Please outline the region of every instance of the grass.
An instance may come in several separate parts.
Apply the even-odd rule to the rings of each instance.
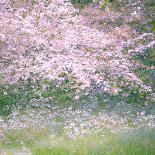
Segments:
[[[147,130],[140,129],[140,130],[132,132],[124,133],[119,133],[118,135],[106,133],[105,135],[96,134],[98,135],[93,135],[79,139],[73,141],[71,140],[64,140],[63,143],[59,143],[59,145],[51,147],[45,147],[35,148],[33,151],[33,155],[154,155],[155,153],[155,142],[152,136],[150,131],[145,131]]]
[[[19,131],[21,132],[17,131],[7,131],[9,132],[5,133],[5,138],[2,145],[3,145],[4,148],[12,149],[16,149],[14,148],[18,149],[22,147],[23,146],[28,147],[32,147],[30,146],[35,145],[35,142],[32,136],[31,139],[25,132]]]
[[[56,136],[49,140],[49,136],[46,136],[40,132],[38,135],[38,132],[33,134],[31,138],[27,138],[31,136],[27,134],[30,132],[14,132],[7,134],[6,135],[8,141],[10,141],[10,145],[5,145],[5,146],[10,154],[13,152],[9,151],[13,149],[18,150],[20,150],[20,148],[25,147],[32,152],[32,155],[154,155],[155,153],[155,131],[154,129],[145,128],[141,128],[137,129],[134,129],[123,130],[116,133],[112,133],[108,130],[104,130],[96,134],[91,134],[82,138],[78,138],[74,140],[66,138],[65,136]],[[40,143],[39,145],[38,141],[45,138],[47,140],[47,144]]]

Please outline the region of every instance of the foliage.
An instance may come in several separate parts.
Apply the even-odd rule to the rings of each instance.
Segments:
[[[155,54],[154,49],[150,48],[148,49],[147,49],[142,53],[135,55],[133,59],[136,60],[138,60],[142,65],[143,63],[144,67],[138,67],[134,69],[134,71],[139,78],[146,84],[151,86],[154,92],[155,88],[155,68],[154,70],[155,64]]]
[[[17,107],[23,108],[29,105],[29,102],[33,99],[41,99],[39,98],[49,99],[49,103],[51,104],[58,105],[61,107],[69,106],[72,104],[73,106],[75,102],[74,99],[76,92],[77,86],[76,79],[70,75],[71,76],[65,75],[63,75],[64,79],[60,82],[57,83],[55,80],[55,82],[48,79],[42,79],[38,81],[34,81],[30,78],[27,80],[22,80],[16,85],[10,85],[4,84],[6,85],[1,85],[0,92],[0,115],[9,115],[14,107],[19,108]]]
[[[140,105],[144,105],[147,100],[148,94],[150,93],[144,92],[146,91],[142,92],[139,90],[141,89],[134,87],[136,88],[130,89],[132,90],[127,90],[127,91],[129,95],[125,98],[127,99],[125,99],[127,103],[140,106]],[[123,91],[125,92],[125,88]]]
[[[71,0],[71,2],[74,6],[82,8],[83,7],[93,2],[93,0]]]
[[[52,102],[58,105],[63,107],[67,105],[69,105],[74,102],[74,96],[76,95],[76,91],[77,87],[76,88],[77,82],[76,84],[76,79],[70,75],[67,74],[62,72],[59,76],[60,77],[64,79],[60,82],[54,82],[47,79],[43,80],[40,81],[40,85],[41,87],[45,86],[46,88],[46,90],[41,89],[41,96],[45,98],[49,98],[51,102]]]
[[[15,91],[17,90],[14,86],[8,85],[4,85],[6,86],[1,86],[0,89],[0,115],[7,115],[11,112],[12,106],[14,106],[22,97],[22,95],[18,92]]]
[[[155,50],[153,48],[149,48],[147,49],[142,53],[138,54],[133,57],[137,60],[138,60],[145,65],[150,66],[155,66]]]

